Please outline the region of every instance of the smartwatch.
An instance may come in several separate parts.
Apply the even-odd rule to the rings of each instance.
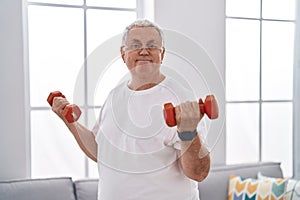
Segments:
[[[193,139],[197,134],[198,133],[196,128],[194,131],[190,131],[178,132],[177,130],[178,136],[182,141],[189,141],[193,140]]]

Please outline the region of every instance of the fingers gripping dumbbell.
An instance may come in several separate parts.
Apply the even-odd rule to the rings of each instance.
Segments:
[[[208,95],[205,100],[205,102],[204,103],[200,97],[198,104],[199,104],[200,113],[203,114],[201,115],[206,114],[210,119],[214,119],[218,118],[219,111],[217,102],[214,96],[215,95]],[[170,127],[177,125],[175,114],[175,107],[171,104],[173,103],[168,103],[164,104],[164,116],[166,124]]]
[[[63,114],[62,112],[63,117],[68,121],[66,122],[72,123],[78,120],[81,114],[81,110],[80,109],[77,105],[73,104],[67,104],[63,110]],[[65,98],[65,97],[62,93],[58,91],[53,91],[55,92],[51,92],[48,97],[47,100],[50,105],[51,106],[52,106],[54,98],[57,97],[61,97]]]

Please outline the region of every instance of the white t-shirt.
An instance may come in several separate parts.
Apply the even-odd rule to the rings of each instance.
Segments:
[[[165,123],[163,115],[163,105],[168,102],[172,102],[174,106],[188,100],[196,101],[192,94],[171,79],[167,78],[159,84],[147,90],[137,91],[130,90],[125,82],[116,87],[109,95],[101,110],[99,118],[93,130],[98,146],[98,163],[99,177],[98,200],[154,200],[158,199],[169,200],[199,200],[198,186],[196,182],[186,177],[181,168],[178,158],[177,152],[180,148],[179,141],[175,127],[170,128]]]

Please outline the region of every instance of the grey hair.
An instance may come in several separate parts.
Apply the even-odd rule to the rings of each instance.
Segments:
[[[126,27],[123,33],[122,40],[122,46],[126,46],[125,45],[129,30],[130,30],[135,27],[151,27],[155,28],[158,32],[161,38],[162,42],[162,46],[164,46],[164,35],[163,30],[158,26],[160,25],[154,24],[156,23],[150,21],[146,19],[138,19]]]

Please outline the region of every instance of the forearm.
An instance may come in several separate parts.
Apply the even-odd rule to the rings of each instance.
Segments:
[[[196,181],[200,182],[206,178],[209,172],[210,168],[210,155],[207,149],[198,136],[197,136],[191,141],[181,141],[181,148],[180,161],[185,175],[190,178]]]
[[[66,124],[69,129],[73,135],[76,140],[76,141],[84,153],[91,159],[96,162],[97,162],[97,143],[96,143],[94,134],[84,126],[79,123],[80,122],[69,123],[65,121]]]
[[[73,135],[83,152],[90,158],[96,162],[97,162],[97,143],[96,143],[94,134],[89,130],[78,122],[69,123],[63,114],[65,107],[70,104],[69,103],[66,98],[61,96],[62,97],[54,97],[52,105],[52,109],[54,113],[55,113],[61,118]]]

